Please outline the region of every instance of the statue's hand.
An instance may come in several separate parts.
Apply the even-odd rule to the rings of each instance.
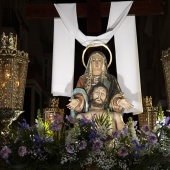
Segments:
[[[119,99],[119,102],[118,100],[117,104],[127,110],[129,110],[134,107],[127,99]]]
[[[81,102],[77,99],[69,99],[70,102],[67,106],[66,104],[67,108],[74,110],[79,104]]]

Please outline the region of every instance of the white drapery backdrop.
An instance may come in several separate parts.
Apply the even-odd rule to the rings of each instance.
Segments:
[[[140,79],[138,58],[137,41],[136,37],[135,16],[127,16],[133,2],[131,1],[127,1],[123,2],[112,2],[111,4],[110,13],[108,21],[107,31],[103,34],[98,36],[86,36],[79,30],[78,26],[76,8],[76,4],[54,4],[61,18],[54,18],[54,36],[53,57],[52,80],[52,92],[53,96],[70,96],[73,90],[74,64],[74,60],[75,38],[84,46],[86,46],[93,42],[98,41],[105,44],[115,35],[116,62],[118,77],[118,81],[122,90],[127,98],[131,101],[134,106],[135,107],[128,112],[141,113],[142,111],[142,103],[141,92]]]

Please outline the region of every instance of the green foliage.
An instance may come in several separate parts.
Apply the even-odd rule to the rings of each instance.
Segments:
[[[44,122],[44,129],[45,133],[44,131],[46,137],[52,138],[53,134],[54,133],[50,130],[50,126],[49,122],[45,121]]]
[[[111,119],[109,111],[109,109],[106,110],[108,111],[101,113],[103,114],[97,115],[95,116],[94,119],[95,122],[97,127],[104,126],[109,129],[111,125]]]
[[[165,120],[164,111],[163,111],[161,103],[159,103],[158,106],[158,121],[163,122]]]

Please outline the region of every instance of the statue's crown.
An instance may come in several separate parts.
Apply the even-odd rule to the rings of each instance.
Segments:
[[[3,32],[1,36],[1,40],[0,45],[1,49],[6,49],[17,50],[17,34],[16,36],[12,35],[14,34],[10,32],[9,35],[5,35],[5,32]]]

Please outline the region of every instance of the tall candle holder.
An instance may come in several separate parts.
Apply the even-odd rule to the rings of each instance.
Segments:
[[[0,49],[0,102],[0,116],[1,122],[4,126],[3,131],[2,129],[1,134],[6,141],[7,143],[7,138],[9,135],[9,127],[12,123],[12,122],[18,118],[20,114],[24,112],[23,109],[24,97],[27,72],[29,59],[28,58],[28,53],[27,53],[23,51],[17,50],[17,35],[15,36],[10,32],[8,36],[3,32],[1,36]]]
[[[168,107],[167,112],[170,112],[170,48],[166,49],[168,50],[162,51],[162,57],[161,59],[163,67],[164,76],[166,88],[167,96]]]

